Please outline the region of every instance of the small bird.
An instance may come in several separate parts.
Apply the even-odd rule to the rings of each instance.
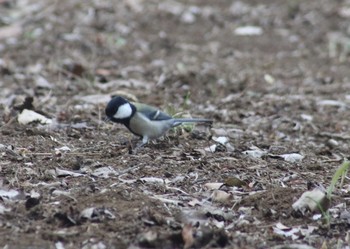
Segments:
[[[108,119],[114,122],[123,124],[134,134],[142,138],[141,142],[137,144],[136,148],[140,148],[150,140],[158,138],[165,134],[170,129],[185,123],[204,123],[211,124],[214,122],[208,119],[192,118],[174,118],[152,106],[140,103],[130,102],[120,96],[116,96],[108,103],[105,112]]]

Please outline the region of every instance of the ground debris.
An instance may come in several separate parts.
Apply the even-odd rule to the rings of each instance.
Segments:
[[[297,211],[301,211],[304,215],[306,211],[310,211],[312,212],[316,211],[321,212],[323,213],[327,211],[330,205],[330,200],[326,193],[322,190],[318,188],[303,193],[301,197],[292,205],[293,209]]]
[[[344,1],[322,0],[322,4],[316,1],[193,1],[155,0],[95,1],[61,0],[58,5],[45,0],[27,1],[0,0],[0,226],[1,230],[0,243],[5,248],[224,248],[341,248],[349,244],[349,197],[350,187],[346,174],[342,176],[343,183],[335,188],[331,204],[322,206],[326,213],[320,213],[314,203],[299,198],[316,186],[329,186],[337,166],[349,157],[350,146],[349,119],[350,90],[348,65],[350,56],[348,30],[349,8]],[[114,94],[155,106],[174,116],[206,118],[214,120],[211,128],[196,126],[176,127],[162,138],[150,141],[137,155],[128,153],[135,137],[125,127],[105,120],[105,106]],[[322,193],[315,196],[306,194],[307,199],[317,199],[322,204],[328,198]]]

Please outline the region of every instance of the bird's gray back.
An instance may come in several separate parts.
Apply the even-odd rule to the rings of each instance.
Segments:
[[[132,132],[142,137],[146,136],[150,139],[154,139],[160,137],[167,131],[172,127],[174,122],[172,118],[163,120],[154,119],[150,119],[144,115],[144,113],[137,112],[131,120],[129,125]]]

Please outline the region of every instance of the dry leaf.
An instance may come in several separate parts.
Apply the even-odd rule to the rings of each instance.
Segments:
[[[232,199],[232,195],[221,190],[214,190],[214,191],[211,196],[212,201],[214,202],[218,202],[225,203]]]
[[[182,232],[182,236],[184,243],[184,249],[186,249],[191,248],[195,241],[193,235],[193,228],[191,224],[187,224],[183,227]]]
[[[209,189],[207,190],[212,190],[219,189],[225,184],[223,183],[206,183],[205,185],[204,183],[204,188]]]
[[[21,25],[15,23],[9,26],[4,26],[0,28],[0,40],[2,40],[6,39],[20,36],[22,34],[23,30]]]
[[[296,153],[292,153],[288,154],[283,154],[278,156],[282,158],[286,161],[294,163],[295,162],[301,162],[304,158],[304,156],[300,154]]]
[[[17,119],[20,124],[26,125],[34,122],[38,122],[44,125],[47,124],[51,124],[52,122],[52,120],[34,111],[26,109],[25,109],[18,115]]]
[[[304,214],[308,209],[312,212],[316,211],[323,212],[327,211],[329,207],[330,203],[330,201],[325,192],[318,188],[316,188],[311,191],[304,192],[300,198],[292,205],[293,209],[297,211],[301,211]]]

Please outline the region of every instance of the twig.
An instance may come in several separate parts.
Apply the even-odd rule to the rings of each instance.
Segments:
[[[345,135],[333,133],[325,132],[320,132],[319,135],[322,136],[328,137],[335,138],[343,140],[350,140],[350,135]]]
[[[167,203],[177,205],[182,204],[182,202],[177,200],[169,199],[155,195],[156,196],[151,196],[151,198],[156,199],[164,203]]]
[[[12,117],[9,121],[2,126],[1,125],[0,130],[4,129],[3,128],[8,126],[12,124],[17,118],[18,117]]]
[[[166,186],[166,189],[169,189],[178,191],[188,196],[190,196],[190,194],[180,189],[179,188]]]
[[[92,153],[76,152],[63,152],[62,154],[66,155],[83,156],[91,156],[100,155],[100,153]],[[39,156],[47,156],[54,155],[54,152],[37,152],[35,153],[28,153],[28,155]]]

